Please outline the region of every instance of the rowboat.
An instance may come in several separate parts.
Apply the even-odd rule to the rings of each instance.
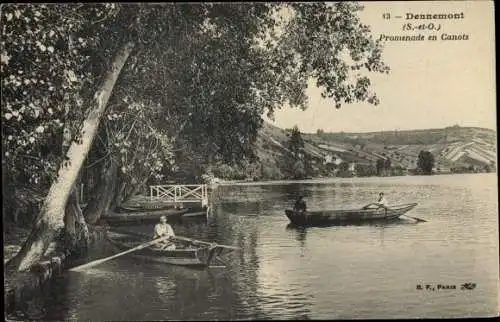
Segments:
[[[183,219],[188,218],[208,218],[209,212],[210,211],[209,207],[203,206],[205,207],[192,207],[188,209],[190,209],[188,213],[183,214],[181,218]]]
[[[154,246],[136,251],[125,255],[145,262],[152,262],[171,265],[192,267],[195,268],[209,267],[212,262],[217,261],[225,265],[223,260],[219,257],[224,249],[223,245],[204,243],[200,245],[199,243],[184,242],[176,240],[176,250],[163,250]],[[108,231],[106,238],[108,242],[115,251],[125,251],[145,242],[147,238],[140,234],[126,233],[122,233],[114,231]]]
[[[301,226],[316,226],[342,224],[350,223],[369,222],[388,221],[397,219],[415,207],[418,203],[412,203],[395,206],[391,206],[388,210],[384,208],[368,209],[332,210],[318,211],[312,211],[300,212],[289,209],[285,209],[285,214],[291,222],[293,224]]]
[[[174,205],[168,204],[161,204],[155,203],[157,204],[151,204],[145,203],[143,204],[135,204],[121,205],[119,208],[120,210],[136,212],[156,210],[174,209]]]
[[[149,223],[158,222],[161,216],[166,216],[168,220],[176,220],[181,218],[182,216],[190,211],[190,208],[183,209],[171,209],[154,211],[144,212],[122,213],[110,212],[106,215],[100,218],[105,221],[110,225],[114,225],[136,223]]]

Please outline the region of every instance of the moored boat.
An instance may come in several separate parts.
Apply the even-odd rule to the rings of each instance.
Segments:
[[[224,262],[219,257],[224,249],[220,245],[207,243],[203,245],[198,245],[186,242],[182,243],[176,239],[176,250],[163,250],[153,246],[148,248],[141,249],[126,255],[127,256],[147,262],[153,262],[170,265],[194,267],[208,267],[214,261]],[[147,239],[143,236],[137,234],[123,233],[108,231],[106,239],[115,251],[125,251],[145,242]]]
[[[208,218],[210,210],[210,208],[205,206],[203,207],[196,207],[190,208],[190,211],[182,215],[181,219],[188,218],[204,218],[204,219]]]
[[[303,226],[315,226],[330,225],[350,223],[381,221],[388,221],[397,219],[415,207],[418,203],[413,203],[395,206],[391,206],[388,210],[384,208],[368,209],[330,210],[320,211],[314,211],[298,212],[290,209],[286,209],[285,212],[292,224]]]
[[[163,210],[170,209],[174,209],[175,207],[174,205],[170,204],[157,204],[159,203],[149,204],[145,203],[143,204],[132,204],[122,205],[119,207],[120,211],[126,211],[130,212],[130,211],[134,212],[149,211]]]
[[[174,220],[179,219],[186,213],[190,212],[191,208],[187,208],[183,209],[171,209],[154,211],[144,212],[120,213],[112,212],[100,218],[105,221],[110,225],[116,225],[134,223],[151,223],[159,221],[161,216],[166,216],[169,220],[172,219]]]

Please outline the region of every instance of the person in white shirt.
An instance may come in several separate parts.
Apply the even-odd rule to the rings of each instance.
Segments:
[[[373,203],[371,203],[363,207],[363,209],[376,208],[383,208],[388,209],[388,202],[383,192],[380,192],[379,195],[377,202]],[[371,207],[374,206],[376,207]]]
[[[156,224],[154,228],[154,239],[155,239],[166,236],[171,237],[175,237],[175,234],[172,228],[167,222],[166,216],[161,216],[160,221],[160,223]],[[156,243],[156,247],[159,247],[164,250],[175,250],[176,247],[169,238],[164,240],[163,240],[157,244]]]
[[[379,198],[377,202],[375,203],[385,208],[389,207],[388,206],[388,202],[383,192],[380,192],[379,194]]]

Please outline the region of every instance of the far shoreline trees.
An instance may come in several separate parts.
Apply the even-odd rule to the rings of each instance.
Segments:
[[[293,179],[303,179],[307,176],[306,167],[306,156],[304,152],[304,142],[299,129],[296,124],[287,135],[288,139],[287,146],[288,150],[285,156],[287,164],[287,168],[288,176]]]
[[[391,172],[391,162],[390,158],[387,157],[386,159],[381,159],[383,158],[377,159],[376,163],[376,167],[377,175],[380,176],[386,176],[390,174]]]
[[[432,174],[435,162],[435,161],[434,157],[432,153],[428,151],[420,151],[417,162],[418,170],[423,174],[428,175]]]

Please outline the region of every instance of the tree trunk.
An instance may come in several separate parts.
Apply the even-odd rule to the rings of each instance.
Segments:
[[[115,196],[116,188],[117,175],[118,165],[114,162],[112,160],[110,166],[105,170],[103,181],[102,179],[97,190],[97,191],[89,202],[87,207],[85,210],[85,219],[89,224],[93,224],[97,222],[103,214],[106,214],[110,209]]]
[[[146,184],[149,179],[149,177],[146,177],[143,181],[137,184],[133,185],[132,190],[131,188],[130,193],[125,196],[124,201],[126,201],[136,195],[141,188]]]
[[[123,67],[134,47],[134,43],[128,42],[122,46],[115,56],[111,65],[104,76],[103,81],[98,90],[94,96],[90,110],[85,120],[81,131],[82,137],[81,143],[72,142],[67,155],[70,163],[65,167],[65,162],[60,166],[57,179],[52,185],[45,200],[40,213],[29,237],[16,257],[15,262],[19,261],[18,270],[22,271],[28,270],[32,265],[41,259],[49,245],[53,240],[57,232],[64,228],[64,217],[66,205],[74,184],[75,184],[79,171],[87,155],[97,130],[99,123],[112,92],[114,86]]]
[[[118,207],[122,205],[124,200],[125,191],[127,187],[127,183],[122,181],[117,190],[115,194],[113,202],[114,206]]]
[[[120,188],[116,191],[116,194],[114,200],[114,205],[118,207],[119,206],[126,202],[136,194],[139,190],[149,179],[149,177],[146,177],[142,182],[138,182],[134,179],[129,182],[123,182],[120,184]]]
[[[89,231],[84,217],[82,211],[80,207],[79,196],[79,192],[75,185],[67,203],[66,208],[64,220],[65,228],[65,246],[67,249],[74,250],[78,249],[82,246],[87,246],[89,239]]]

